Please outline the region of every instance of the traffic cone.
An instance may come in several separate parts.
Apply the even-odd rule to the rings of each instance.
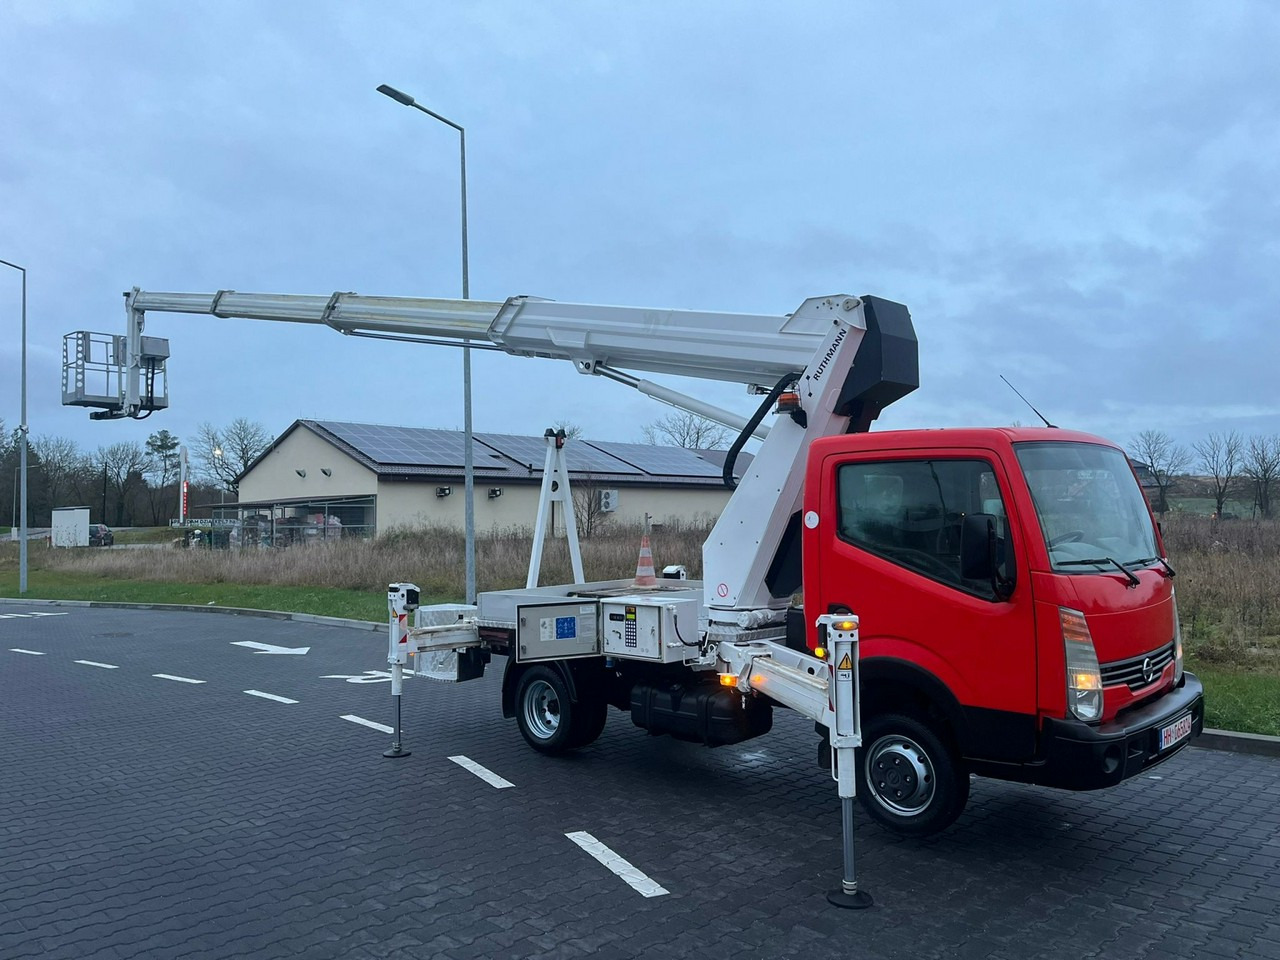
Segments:
[[[642,537],[636,573],[633,583],[637,587],[654,587],[658,586],[652,555],[647,527]]]

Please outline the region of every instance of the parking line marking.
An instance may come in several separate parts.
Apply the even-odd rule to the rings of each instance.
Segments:
[[[447,757],[447,758],[496,788],[500,789],[513,787],[514,784],[463,755]]]
[[[296,700],[256,690],[245,690],[244,693],[250,695],[286,704],[295,704],[299,702]]]
[[[165,674],[154,674],[153,677],[163,679],[186,683],[193,684],[204,684],[206,681]]]
[[[76,660],[75,663],[106,669],[118,669],[118,666],[110,664],[86,660]]]
[[[17,648],[10,648],[10,651],[22,654],[40,656],[47,655],[43,652]]]
[[[647,898],[665,895],[669,892],[588,833],[579,831],[564,835],[643,896]]]
[[[394,733],[394,729],[389,726],[362,718],[354,715],[341,715],[342,719],[374,729],[384,733]]]

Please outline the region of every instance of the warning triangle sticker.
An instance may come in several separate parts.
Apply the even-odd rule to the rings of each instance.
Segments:
[[[846,653],[838,665],[838,670],[850,670],[852,667],[850,655]]]

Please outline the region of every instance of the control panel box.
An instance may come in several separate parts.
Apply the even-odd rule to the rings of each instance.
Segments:
[[[601,628],[604,655],[662,663],[678,663],[698,656],[700,643],[699,604],[696,599],[662,599],[646,596],[633,596],[601,601]]]
[[[576,600],[570,602],[522,604],[516,606],[516,658],[518,662],[526,662],[600,655],[600,637],[598,627],[598,608],[595,601]]]

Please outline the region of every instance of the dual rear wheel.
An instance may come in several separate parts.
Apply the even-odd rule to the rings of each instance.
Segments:
[[[587,694],[575,702],[571,699],[567,683],[559,670],[546,666],[533,666],[521,676],[516,693],[516,718],[521,734],[530,746],[544,754],[555,755],[590,744],[600,736],[607,719],[608,704],[601,696]]]

